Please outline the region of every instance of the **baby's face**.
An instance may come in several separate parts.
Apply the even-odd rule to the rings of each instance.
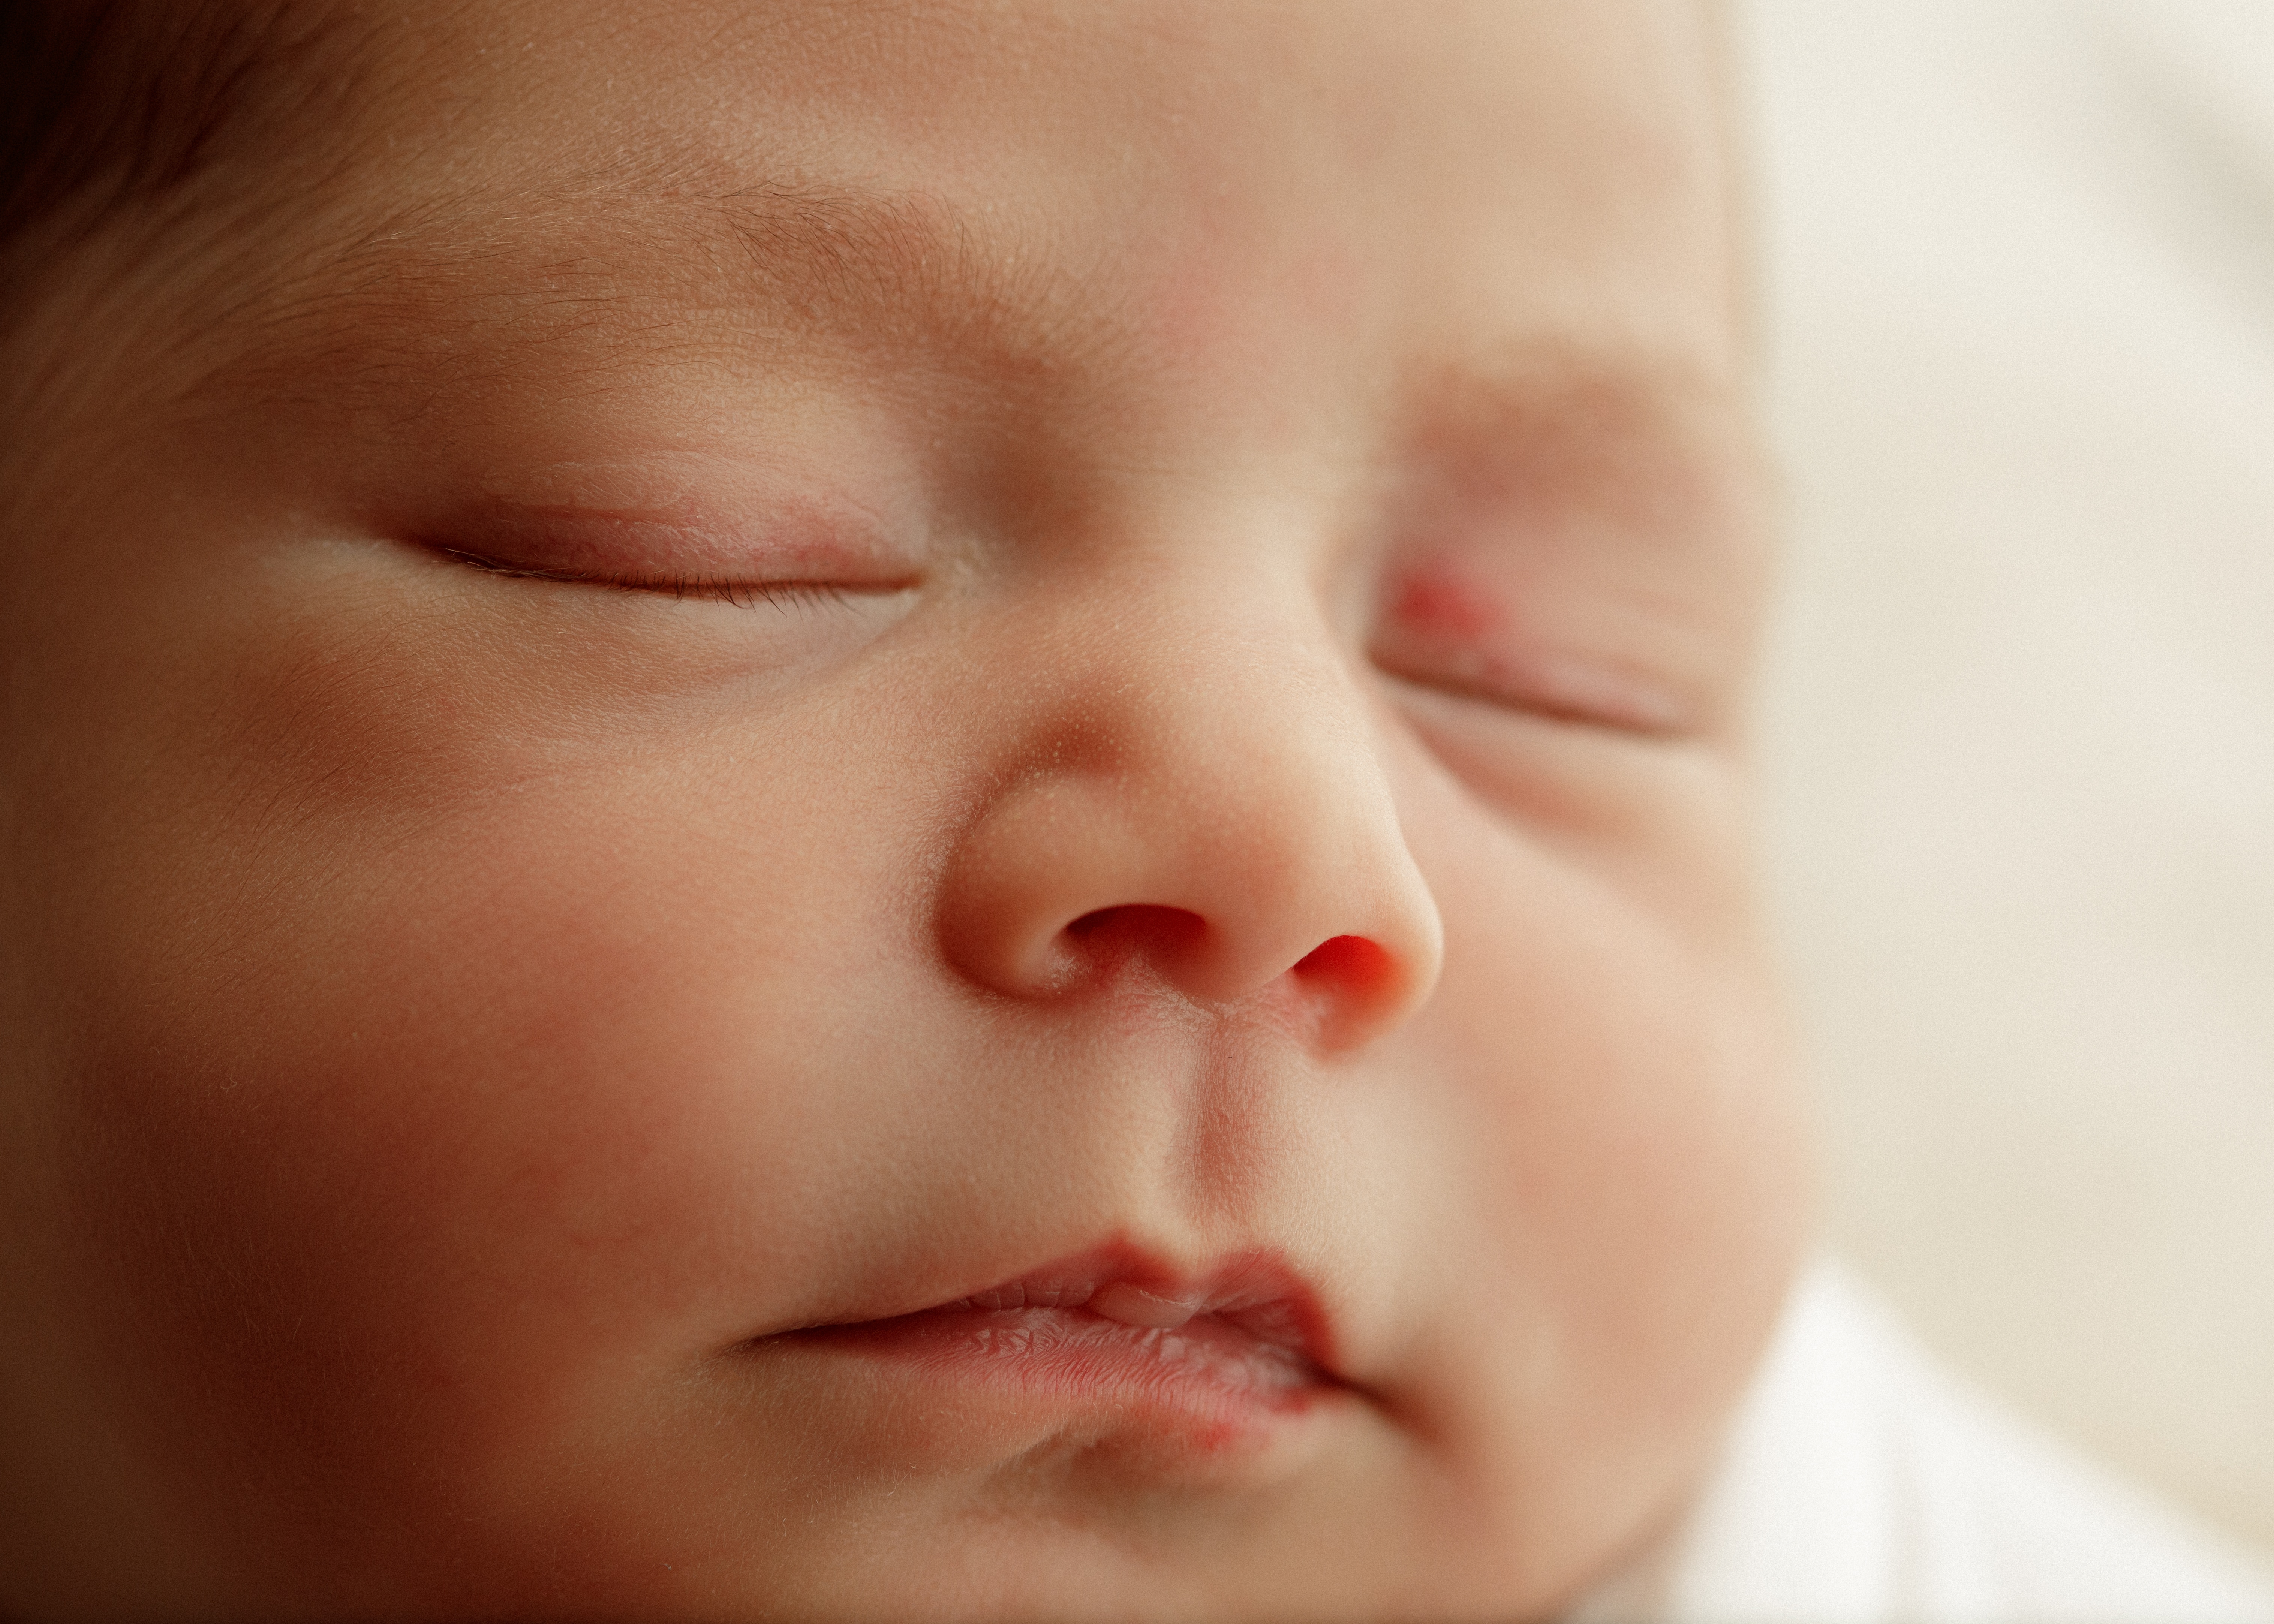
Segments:
[[[4,1161],[0,1600],[439,1614],[1516,1617],[1558,1605],[1673,1512],[1750,1370],[1799,1244],[1803,1184],[1745,873],[1740,709],[1764,562],[1714,86],[1703,25],[1681,8],[792,4],[432,3],[340,25],[308,47],[301,130],[229,155],[171,222],[117,222],[61,274],[10,365],[42,381],[6,453]]]

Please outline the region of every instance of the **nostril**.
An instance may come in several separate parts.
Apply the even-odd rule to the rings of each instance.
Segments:
[[[1378,1029],[1379,1011],[1396,1005],[1412,989],[1412,966],[1379,942],[1367,936],[1350,935],[1326,939],[1291,967],[1288,980],[1305,991],[1306,1000],[1318,1019],[1317,1036],[1325,1048],[1337,1049],[1366,1041],[1367,1034]]]
[[[1085,913],[1065,927],[1065,936],[1083,945],[1091,954],[1141,952],[1166,965],[1197,950],[1206,931],[1205,921],[1197,914],[1184,909],[1156,905],[1122,905]]]
[[[1302,980],[1360,987],[1373,987],[1390,974],[1392,956],[1377,943],[1359,936],[1342,936],[1328,939],[1299,961],[1292,968],[1293,974]]]

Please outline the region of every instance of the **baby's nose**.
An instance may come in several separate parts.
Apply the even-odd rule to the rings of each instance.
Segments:
[[[1058,700],[1026,721],[1005,788],[986,803],[956,846],[943,898],[943,936],[951,959],[966,975],[996,991],[1028,999],[1062,999],[1116,974],[1147,974],[1194,1002],[1223,1008],[1268,997],[1292,1004],[1327,1048],[1349,1048],[1399,1024],[1429,996],[1442,959],[1442,929],[1434,899],[1407,848],[1362,695],[1326,650],[1263,645],[1246,636],[1110,650],[1077,673],[1059,673]]]

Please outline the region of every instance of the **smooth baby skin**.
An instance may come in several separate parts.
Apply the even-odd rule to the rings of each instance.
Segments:
[[[1704,1466],[1781,1297],[1806,1224],[1805,1177],[1746,864],[1743,702],[1766,558],[1710,34],[1674,6],[431,4],[343,21],[310,45],[291,96],[162,214],[124,212],[56,261],[10,337],[5,477],[5,1225],[0,1257],[0,1612],[312,1616],[1517,1618],[1550,1612],[1668,1518]]]

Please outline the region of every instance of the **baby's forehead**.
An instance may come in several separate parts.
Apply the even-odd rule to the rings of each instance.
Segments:
[[[675,6],[644,16],[595,0],[402,6],[378,19],[329,4],[102,12],[79,117],[112,132],[84,143],[80,166],[109,164],[119,210],[164,221],[219,324],[177,311],[178,327],[213,334],[216,370],[271,380],[329,365],[338,392],[494,387],[508,412],[537,397],[705,403],[682,387],[690,365],[766,374],[779,384],[885,377],[919,415],[999,404],[1008,434],[1089,426],[1137,455],[1148,436],[1255,431],[1263,395],[1316,371],[1320,402],[1418,395],[1444,432],[1583,423],[1601,446],[1705,439],[1738,384],[1717,109],[1698,20],[1678,7],[1534,6],[1466,34],[1359,6],[1055,8],[1027,17],[991,5]],[[1183,373],[1171,422],[1148,424],[1117,383]]]

